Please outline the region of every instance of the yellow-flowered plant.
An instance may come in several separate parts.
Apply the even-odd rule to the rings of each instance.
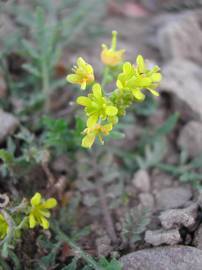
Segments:
[[[40,193],[37,192],[31,199],[30,201],[31,205],[31,207],[29,215],[29,226],[31,229],[35,227],[37,225],[39,225],[43,227],[43,229],[47,229],[49,228],[49,224],[48,219],[50,217],[50,213],[49,209],[53,208],[57,205],[57,201],[53,198],[50,198],[46,200],[43,199]]]
[[[2,247],[1,252],[2,256],[7,257],[9,247],[15,244],[15,240],[21,236],[21,230],[28,229],[32,229],[39,224],[43,229],[49,229],[49,223],[48,219],[50,216],[50,209],[54,208],[57,204],[56,199],[50,198],[46,200],[42,198],[41,194],[38,192],[31,198],[30,202],[24,198],[21,203],[15,207],[9,207],[9,199],[7,195],[0,195],[2,197],[6,198],[5,202],[6,202],[2,208],[0,215],[0,247]]]
[[[80,85],[81,89],[84,90],[85,90],[88,85],[93,83],[94,79],[94,71],[91,65],[87,63],[86,63],[84,59],[80,57],[77,61],[77,66],[74,66],[73,71],[75,73],[68,75],[66,79],[71,83]]]
[[[94,79],[94,75],[91,77],[91,80],[87,80],[87,74],[94,74],[91,66],[86,72],[82,72],[77,68],[74,75],[72,74],[67,76],[67,79],[70,83],[83,84],[83,90],[89,84],[93,83],[91,92],[86,96],[80,96],[76,99],[78,104],[84,107],[84,110],[87,117],[86,129],[83,131],[84,137],[82,141],[82,146],[86,148],[91,148],[97,136],[102,145],[104,142],[102,137],[109,135],[115,125],[117,124],[120,117],[125,115],[128,107],[135,103],[144,101],[145,97],[145,90],[148,90],[153,96],[159,96],[157,89],[162,78],[159,66],[154,66],[150,69],[141,55],[137,56],[135,64],[127,61],[124,62],[124,54],[125,50],[116,50],[117,44],[117,31],[112,31],[112,41],[110,49],[105,45],[102,46],[103,48],[101,52],[101,60],[105,65],[102,83],[100,84]],[[106,83],[113,81],[108,79],[109,77],[114,79],[116,86],[117,87],[110,92],[106,92]],[[79,58],[77,62],[78,67],[80,62],[82,58]],[[81,70],[84,70],[84,62],[81,63],[83,67]]]
[[[102,121],[111,119],[116,116],[118,112],[118,110],[115,106],[114,107],[112,102],[103,95],[103,92],[101,87],[100,84],[94,84],[92,90],[92,92],[87,96],[89,97],[83,96],[78,97],[77,102],[80,105],[84,106],[86,114],[88,117],[87,123],[87,127],[92,128],[95,126],[99,119]]]
[[[116,50],[117,44],[117,33],[118,32],[114,31],[112,33],[112,41],[111,48],[108,48],[108,46],[104,44],[102,46],[101,56],[101,60],[104,64],[109,66],[114,67],[122,63],[124,56],[125,51],[124,49],[120,50]]]
[[[0,214],[0,238],[1,240],[4,239],[8,232],[9,226],[8,228],[8,224],[6,220],[2,214]]]
[[[113,127],[112,124],[108,124],[104,125],[103,126],[99,124],[95,124],[93,127],[89,127],[84,130],[83,132],[85,135],[85,136],[82,141],[82,146],[86,148],[91,148],[97,136],[99,139],[99,140],[102,144],[104,143],[103,139],[103,135],[104,136],[110,135],[109,134]]]

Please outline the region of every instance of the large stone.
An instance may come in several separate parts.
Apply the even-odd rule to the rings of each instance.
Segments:
[[[159,219],[163,228],[168,229],[175,228],[179,228],[183,226],[189,228],[191,228],[196,222],[196,221],[198,214],[198,205],[199,204],[195,203],[190,206],[186,208],[182,209],[173,209],[164,211],[159,217]]]
[[[134,175],[134,177],[132,181],[133,184],[139,191],[144,192],[149,192],[150,188],[150,178],[148,172],[144,170],[141,170],[137,171]]]
[[[201,104],[202,96],[202,82],[201,78],[202,70],[199,66],[187,60],[178,60],[180,59],[171,61],[163,67],[163,79],[160,86],[160,90],[163,92],[166,92],[170,94],[173,100],[173,103],[176,108],[176,110],[180,112],[182,117],[187,120],[187,119],[191,119],[202,120],[202,108]]]
[[[168,209],[178,208],[183,206],[189,201],[192,196],[192,194],[189,188],[179,187],[175,187],[173,188],[166,188],[162,190],[156,194],[156,199],[157,207],[159,210]]]
[[[19,122],[16,117],[15,118],[12,114],[4,112],[5,111],[0,110],[0,143],[3,142],[6,138],[8,136],[14,133],[14,132],[19,125]]]
[[[186,150],[190,157],[194,158],[201,154],[202,154],[202,123],[200,122],[192,121],[185,125],[185,126],[181,131],[177,142],[179,147],[182,149]]]
[[[159,229],[161,230],[155,230],[153,231],[149,230],[145,232],[145,242],[150,244],[154,246],[159,246],[163,244],[174,245],[175,245],[181,242],[182,241],[181,236],[178,229],[166,230],[165,230]]]
[[[159,29],[157,36],[157,43],[163,57],[165,61],[169,61],[171,59],[178,58],[191,60],[197,63],[202,64],[202,53],[201,49],[202,43],[202,30],[200,26],[200,14],[193,12],[186,12],[176,16],[173,20],[166,23]]]
[[[179,246],[181,245],[173,247],[161,247],[141,250],[127,255],[122,257],[120,260],[123,265],[123,270],[202,270],[202,251],[193,247],[185,246]]]

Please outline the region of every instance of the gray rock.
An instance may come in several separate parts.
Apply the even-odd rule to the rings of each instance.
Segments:
[[[150,178],[148,173],[146,173],[148,172],[144,170],[141,170],[137,171],[134,175],[134,177],[132,181],[133,184],[139,191],[144,192],[149,192],[150,188]]]
[[[200,122],[192,121],[185,125],[185,126],[181,131],[177,142],[178,146],[182,149],[186,150],[190,157],[194,158],[201,154],[202,154],[202,123]]]
[[[14,133],[14,132],[19,125],[19,122],[12,114],[4,112],[5,111],[0,110],[0,143],[3,142],[6,138],[8,136]]]
[[[202,270],[202,251],[196,248],[187,246],[179,246],[181,245],[173,247],[161,247],[141,250],[127,255],[122,257],[120,260],[123,265],[123,270]]]
[[[140,193],[139,195],[139,199],[142,206],[147,209],[151,209],[150,210],[154,208],[154,198],[151,193]]]
[[[186,208],[182,209],[173,209],[165,211],[159,216],[160,221],[163,228],[168,229],[175,228],[179,228],[182,226],[184,226],[188,228],[192,227],[195,224],[198,212],[198,204],[196,203],[197,204],[192,204],[192,205]]]
[[[156,194],[156,199],[157,209],[161,210],[165,209],[164,210],[168,209],[177,208],[184,206],[189,200],[192,196],[192,194],[189,188],[179,187],[175,187],[173,188],[167,188],[163,189]]]
[[[202,120],[202,105],[201,107],[202,93],[201,89],[202,87],[202,82],[201,78],[202,70],[199,66],[187,60],[178,60],[180,59],[171,61],[163,67],[163,79],[160,86],[160,91],[169,93],[173,98],[173,104],[176,110],[180,112],[182,117],[187,120],[187,119],[191,119]]]
[[[202,226],[201,224],[195,233],[194,240],[193,242],[196,247],[201,250],[202,250]]]
[[[175,245],[181,242],[181,236],[178,229],[166,230],[168,231],[163,230],[159,229],[161,230],[156,230],[152,231],[150,230],[146,231],[145,236],[145,242],[150,244],[154,246],[159,246],[163,244],[174,245]]]
[[[98,255],[99,256],[108,256],[113,249],[111,245],[111,241],[109,237],[106,235],[96,239],[96,244]]]
[[[163,57],[165,61],[169,61],[174,58],[187,59],[195,62],[201,64],[202,62],[202,53],[201,49],[202,43],[202,31],[200,25],[200,16],[194,12],[187,12],[180,15],[176,15],[174,19],[168,22],[160,28],[157,34],[157,43]]]

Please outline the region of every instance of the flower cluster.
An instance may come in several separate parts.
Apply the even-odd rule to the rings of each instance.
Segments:
[[[30,202],[31,203],[31,207],[29,213],[29,226],[31,229],[33,228],[37,225],[39,225],[43,227],[43,229],[48,229],[49,227],[49,223],[47,219],[48,218],[50,217],[50,213],[49,209],[53,208],[57,205],[57,201],[53,198],[50,198],[47,200],[42,199],[42,198],[41,194],[37,192],[32,198]]]
[[[22,229],[26,229],[28,228],[33,229],[38,225],[45,229],[49,229],[49,223],[48,219],[50,216],[50,209],[56,207],[57,203],[56,199],[50,198],[46,200],[42,198],[41,194],[37,192],[31,199],[29,202],[24,199],[17,207],[9,209],[6,205],[0,214],[0,240],[4,240],[7,236],[8,241],[12,240],[13,237],[19,235],[19,231]]]
[[[102,45],[102,49],[100,57],[102,62],[104,65],[103,79],[101,84],[95,81],[94,72],[92,66],[87,63],[81,57],[77,61],[78,67],[74,67],[74,74],[67,75],[67,80],[68,82],[80,85],[81,89],[86,89],[87,85],[92,85],[91,92],[86,96],[80,96],[76,99],[78,104],[84,107],[84,110],[87,117],[86,129],[83,131],[84,137],[82,141],[82,146],[86,148],[91,148],[97,136],[102,144],[104,144],[103,137],[108,135],[121,116],[125,115],[126,109],[134,103],[144,101],[145,97],[145,90],[148,90],[153,96],[160,96],[156,89],[158,87],[162,77],[158,66],[154,66],[150,69],[141,54],[137,56],[135,65],[130,62],[124,61],[124,56],[125,50],[117,50],[117,31],[112,31],[112,40],[110,49],[106,44]],[[110,92],[106,92],[105,85],[108,77],[113,77],[117,87]]]

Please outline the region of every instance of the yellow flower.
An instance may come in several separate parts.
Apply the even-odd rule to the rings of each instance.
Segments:
[[[94,79],[94,71],[91,65],[87,63],[86,63],[84,59],[80,57],[77,61],[77,67],[76,65],[73,69],[74,73],[72,74],[70,74],[66,77],[67,81],[73,84],[78,84],[80,85],[82,90],[85,90],[87,85],[93,83]]]
[[[89,117],[87,121],[87,127],[94,127],[98,120],[98,119],[105,120],[108,118],[112,118],[116,116],[118,112],[118,109],[105,97],[103,95],[101,86],[97,83],[98,84],[94,84],[92,89],[92,93],[89,94],[88,97],[84,96],[81,96],[77,98],[77,103],[85,107],[85,111],[88,117]]]
[[[101,54],[101,60],[104,64],[112,67],[116,66],[122,62],[123,60],[125,50],[116,50],[117,37],[117,33],[118,32],[114,31],[112,33],[112,43],[111,48],[108,48],[107,45],[103,44],[102,47],[103,48]]]
[[[104,144],[103,138],[101,137],[109,135],[109,133],[112,129],[113,127],[111,123],[109,124],[103,125],[103,126],[99,124],[96,124],[94,127],[86,128],[83,133],[87,135],[82,139],[82,146],[86,148],[91,148],[96,138],[97,135],[99,139],[102,144]]]
[[[43,199],[40,193],[37,192],[31,199],[31,207],[29,215],[29,226],[31,229],[35,227],[37,225],[39,225],[43,227],[43,229],[48,229],[49,227],[49,223],[47,219],[48,218],[50,217],[50,213],[49,209],[53,208],[57,205],[57,201],[53,198],[50,198],[46,200]]]
[[[4,239],[8,232],[9,227],[8,224],[5,219],[3,215],[1,213],[0,216],[0,239]]]
[[[153,68],[149,69],[145,63],[144,58],[140,55],[138,55],[136,59],[136,63],[137,67],[136,68],[136,72],[137,76],[142,77],[149,78],[151,82],[150,84],[145,87],[146,88],[154,95],[157,96],[159,96],[159,93],[154,89],[157,88],[159,84],[162,79],[162,75],[160,73],[160,69],[156,64]]]
[[[126,61],[123,65],[123,72],[118,76],[117,83],[116,83],[119,90],[126,91],[131,91],[132,94],[136,100],[143,101],[145,97],[145,94],[141,92],[143,89],[147,89],[154,95],[159,97],[159,93],[155,90],[158,86],[161,79],[161,75],[158,70],[160,70],[158,66],[154,66],[152,69],[148,69],[146,65],[142,56],[140,55],[139,54],[136,60],[136,67],[130,63]]]

